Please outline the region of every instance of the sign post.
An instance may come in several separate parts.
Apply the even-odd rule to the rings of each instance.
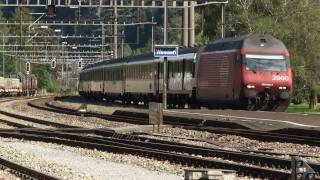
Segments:
[[[178,46],[176,45],[155,45],[154,50],[154,57],[162,57],[164,58],[163,67],[163,109],[167,109],[167,73],[168,75],[167,68],[167,57],[177,57],[178,55]]]
[[[152,124],[153,126],[153,132],[154,130],[154,126],[157,125],[158,127],[158,132],[160,131],[159,126],[163,124],[163,108],[161,103],[155,102],[149,102],[149,124]]]

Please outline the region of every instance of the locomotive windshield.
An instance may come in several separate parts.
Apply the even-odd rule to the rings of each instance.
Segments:
[[[247,70],[256,71],[286,71],[288,67],[285,56],[281,55],[260,55],[250,54],[246,54],[245,62],[246,68]]]

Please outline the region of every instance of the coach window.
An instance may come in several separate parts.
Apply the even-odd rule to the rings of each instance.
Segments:
[[[136,78],[139,79],[140,75],[140,65],[137,65],[135,69],[136,69]]]
[[[142,73],[143,79],[146,79],[147,70],[147,66],[148,65],[144,64],[142,69],[143,71],[143,75]]]
[[[116,80],[115,79],[115,72],[116,72],[113,68],[111,76],[112,81]]]
[[[111,70],[107,69],[106,73],[107,75],[107,79],[106,77],[107,81],[110,81],[110,71]]]
[[[138,66],[138,78],[141,79],[142,72],[142,68],[141,67],[143,66],[139,65]]]
[[[150,78],[151,78],[151,73],[150,75],[151,71],[151,64],[148,64],[147,67],[147,77]]]
[[[118,70],[117,68],[114,69],[114,73],[113,76],[114,74],[113,79],[114,81],[117,80],[117,76],[118,72],[117,74]]]
[[[174,62],[170,62],[169,71],[169,77],[172,77],[170,78],[174,77],[175,65],[175,63]]]
[[[113,72],[113,81],[117,80],[117,71],[118,71],[116,67]]]
[[[173,64],[174,64],[172,73],[172,77],[175,77],[177,75],[179,67],[179,62],[178,61],[174,61]]]
[[[120,70],[118,68],[116,71],[116,76],[115,80],[119,80],[119,76],[120,72],[119,74]]]
[[[143,63],[141,66],[141,77],[143,80],[145,73],[145,65]]]
[[[138,79],[141,79],[141,65],[138,65]]]

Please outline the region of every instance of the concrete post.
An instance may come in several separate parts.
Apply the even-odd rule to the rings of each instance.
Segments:
[[[163,67],[163,109],[167,109],[167,67],[168,69],[167,57],[164,57]],[[168,4],[167,0],[164,0],[164,45],[167,45],[167,32],[168,10]]]
[[[221,12],[221,38],[225,38],[225,4],[221,4],[222,7]]]
[[[152,27],[151,32],[152,30],[151,35],[151,52],[155,51],[154,50],[154,24],[153,26],[154,20],[154,16],[152,16],[152,25],[151,29]]]
[[[195,2],[193,1],[190,2],[189,15],[189,45],[190,47],[194,47],[195,41],[195,24],[194,20],[195,8],[194,6]]]
[[[101,31],[102,31],[101,42],[101,47],[102,45],[101,50],[102,48],[101,54],[102,62],[105,58],[104,55],[106,51],[105,50],[105,31],[104,24],[102,24]],[[90,44],[91,46],[91,41]]]
[[[2,72],[3,76],[4,78],[5,76],[5,67],[4,54],[4,50],[5,52],[4,48],[5,50],[4,45],[4,34],[2,34],[2,51],[3,49],[2,56],[2,68],[3,74]]]
[[[188,47],[189,42],[188,41],[188,29],[189,31],[188,27],[189,29],[188,22],[189,18],[188,7],[188,1],[184,1],[183,4],[184,5],[183,12],[183,46]]]
[[[117,22],[118,24],[117,19],[118,15],[117,8],[117,0],[114,0],[114,29],[113,27],[114,33],[113,32],[114,38],[113,53],[114,60],[115,59],[117,58],[117,49],[118,51],[117,47],[118,49],[117,45],[118,47],[117,34]]]

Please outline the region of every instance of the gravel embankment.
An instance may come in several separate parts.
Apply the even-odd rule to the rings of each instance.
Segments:
[[[0,129],[11,129],[15,128],[12,126],[6,125],[8,124],[2,123],[0,121]]]
[[[21,124],[24,125],[33,127],[38,128],[53,128],[50,126],[43,125],[41,124],[35,123],[28,121],[23,120],[14,118],[12,117],[1,114],[0,115],[0,119],[1,119],[15,123]]]
[[[0,180],[19,180],[22,179],[13,175],[7,170],[0,170]]]
[[[112,114],[117,110],[124,110],[128,109],[125,107],[121,107],[120,104],[104,104],[104,105],[100,102],[95,103],[97,104],[92,104],[88,103],[87,106],[87,110],[91,112],[94,112],[108,114]],[[51,103],[53,105],[68,108],[75,110],[77,110],[81,105],[81,103],[73,102],[67,102],[58,100],[56,101],[52,101],[48,103]]]
[[[0,145],[1,157],[5,158],[28,167],[62,179],[140,179],[157,179],[161,180],[172,179],[182,179],[182,167],[165,162],[158,161],[135,156],[116,154],[98,151],[53,144],[38,142],[23,141],[14,139],[0,138]]]
[[[290,143],[270,142],[266,142],[254,140],[240,136],[230,135],[216,134],[207,132],[188,130],[183,129],[179,128],[166,128],[161,130],[161,135],[174,136],[179,136],[184,138],[206,139],[213,143],[209,143],[200,141],[195,141],[185,140],[176,138],[158,137],[156,136],[152,138],[157,138],[174,141],[194,144],[196,145],[214,147],[219,147],[225,149],[233,150],[238,151],[239,149],[258,150],[262,150],[266,149],[271,152],[281,153],[286,154],[297,154],[315,156],[315,158],[305,158],[311,162],[316,162],[320,163],[320,146],[313,146],[297,144]],[[103,113],[108,109],[114,110],[117,107],[111,106],[103,106],[99,104],[88,104],[88,110],[101,112]],[[63,106],[69,108],[74,108],[82,104],[76,102],[54,101],[55,104]],[[286,158],[290,158],[290,156],[282,156]]]
[[[133,126],[132,124],[120,122],[115,122],[93,117],[82,117],[76,116],[57,113],[41,110],[28,106],[26,101],[16,101],[14,102],[8,102],[2,103],[3,110],[20,114],[21,115],[30,116],[46,120],[46,121],[55,122],[63,124],[81,127],[90,128],[101,128],[116,127],[120,127]]]
[[[320,146],[313,146],[297,144],[290,143],[270,142],[266,142],[254,140],[239,136],[231,135],[216,134],[207,132],[196,131],[192,130],[187,130],[179,128],[165,128],[160,130],[160,135],[181,137],[182,139],[176,138],[165,137],[153,136],[148,136],[148,137],[178,142],[197,145],[202,146],[210,147],[219,148],[230,150],[239,151],[239,149],[258,150],[268,149],[268,151],[273,152],[287,154],[297,154],[314,156],[316,157],[306,158],[305,159],[311,162],[320,163]],[[205,139],[210,141],[213,143],[209,143],[201,141],[195,141],[187,140],[182,138],[198,139]],[[281,156],[286,158],[290,158],[290,156]]]

